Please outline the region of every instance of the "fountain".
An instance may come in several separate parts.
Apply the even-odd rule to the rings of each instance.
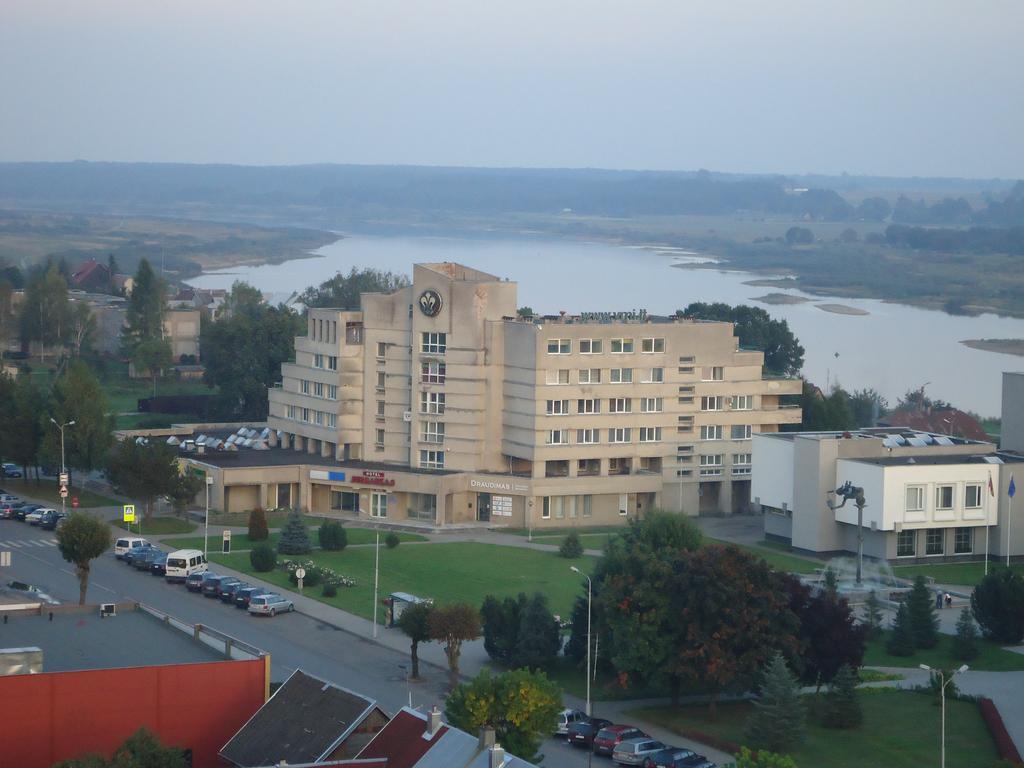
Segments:
[[[908,587],[895,577],[892,567],[885,561],[867,560],[863,562],[861,583],[857,583],[857,560],[852,557],[839,556],[830,559],[819,573],[809,578],[804,582],[818,589],[825,589],[826,572],[830,571],[835,574],[838,592],[852,602],[862,602],[873,590],[880,600],[887,601],[893,592],[908,592]]]

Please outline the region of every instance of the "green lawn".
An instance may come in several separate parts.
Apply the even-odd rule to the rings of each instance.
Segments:
[[[61,501],[56,481],[49,480],[37,481],[12,478],[3,478],[0,483],[6,491],[20,497],[33,499],[50,504],[56,507],[60,507]],[[90,508],[112,506],[120,506],[120,501],[95,493],[71,486],[67,503],[68,509],[72,509],[72,497],[77,497],[81,508]]]
[[[349,527],[345,526],[349,545],[364,545],[374,543],[376,531],[372,529]],[[193,536],[189,537],[163,539],[162,543],[175,546],[181,549],[192,548],[203,549],[203,536]],[[232,551],[250,550],[253,544],[246,533],[232,533]],[[427,541],[426,537],[416,534],[401,532],[396,532],[402,542],[418,542]],[[222,539],[220,532],[210,534],[210,539],[214,544],[215,548],[219,550]],[[279,536],[279,532],[272,532],[267,541],[272,545],[276,545]],[[317,533],[315,529],[310,529],[310,536],[315,545],[317,539]],[[382,531],[381,536],[383,548],[383,539],[387,532]]]
[[[602,550],[610,537],[616,535],[612,533],[584,533],[579,536],[582,546],[586,549]],[[560,546],[567,536],[563,534],[545,535],[542,536],[534,535],[532,539],[534,543]]]
[[[938,646],[931,649],[918,649],[913,656],[906,657],[892,656],[886,651],[885,643],[889,633],[885,630],[880,638],[869,640],[863,661],[865,666],[899,667],[914,668],[921,664],[926,664],[934,668],[956,668],[963,664],[963,660],[955,658],[952,653],[953,636],[940,633]],[[972,669],[983,671],[1017,671],[1024,670],[1024,655],[1005,650],[998,644],[979,638],[980,655],[974,659],[967,662]]]
[[[158,535],[182,533],[190,533],[196,529],[197,525],[182,518],[155,516],[141,522],[142,535]],[[120,528],[127,530],[138,535],[141,523],[128,524],[118,520],[115,524]]]
[[[567,617],[576,596],[580,594],[580,577],[568,570],[572,563],[586,572],[593,569],[594,558],[585,557],[570,562],[554,553],[471,542],[461,542],[415,546],[399,546],[392,550],[382,547],[380,551],[380,596],[384,597],[396,590],[434,599],[439,604],[463,601],[478,607],[489,593],[499,597],[542,591],[548,598],[553,612]],[[315,552],[308,558],[356,580],[358,586],[340,589],[336,598],[322,598],[319,587],[309,590],[311,594],[326,603],[367,618],[373,615],[373,580],[375,547],[347,548],[339,553]],[[248,553],[233,553],[229,555],[211,555],[212,560],[238,570],[252,573]],[[258,576],[286,589],[292,588],[283,569]]]
[[[983,563],[964,563],[898,566],[894,567],[894,573],[898,578],[912,579],[919,574],[934,578],[936,582],[940,584],[973,586],[979,583],[984,576],[985,567]],[[992,558],[989,563],[989,573],[1005,567],[1005,560],[1001,561],[996,558]],[[1024,576],[1024,563],[1011,564],[1011,569]]]
[[[860,694],[865,720],[860,728],[848,730],[827,729],[815,724],[808,725],[806,740],[790,752],[796,764],[804,768],[864,768],[868,766],[884,766],[888,768],[918,768],[937,764],[939,760],[940,709],[929,695],[893,690],[878,689]],[[659,724],[682,735],[695,732],[713,735],[742,745],[745,723],[753,707],[747,702],[720,703],[713,719],[705,706],[642,709],[630,711],[638,719]],[[946,765],[950,768],[975,768],[992,765],[999,756],[974,702],[947,701],[947,723],[946,742]],[[813,700],[807,702],[809,709],[814,710]]]
[[[802,574],[809,574],[822,567],[824,563],[794,555],[765,546],[735,544],[735,546],[761,557],[767,561],[769,565],[778,570]],[[708,538],[708,542],[721,545],[734,544],[730,542]]]

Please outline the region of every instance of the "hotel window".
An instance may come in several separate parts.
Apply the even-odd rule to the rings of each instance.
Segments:
[[[446,376],[446,363],[437,361],[430,361],[421,363],[421,383],[431,383],[444,384]]]
[[[383,448],[385,440],[385,429],[375,429],[375,446],[378,448]]]
[[[578,372],[578,382],[581,384],[596,384],[601,382],[601,369],[597,368],[593,368],[591,369],[580,369]]]
[[[305,395],[310,395],[310,381],[306,380],[300,380],[300,392]]]
[[[301,411],[302,415],[300,420],[306,423],[310,423],[310,408],[302,408]]]
[[[661,353],[665,351],[665,342],[664,338],[643,338],[641,350],[644,353]]]
[[[370,516],[377,518],[387,518],[388,496],[386,493],[371,493],[371,503]]]
[[[619,494],[619,514],[623,516],[628,515],[628,508],[629,494]]]
[[[579,339],[579,352],[582,354],[600,354],[602,351],[602,339]]]
[[[691,366],[681,366],[677,368],[679,374],[693,374],[695,369]]]
[[[944,554],[944,539],[945,529],[927,529],[925,533],[925,555],[940,555]]]
[[[313,393],[316,397],[320,398],[324,398],[324,391],[325,385],[320,382],[315,382],[313,385]]]
[[[641,412],[646,413],[659,413],[663,411],[663,398],[658,397],[656,398],[641,398]]]
[[[609,443],[631,443],[631,428],[614,428],[609,430]]]
[[[542,517],[546,519],[551,517],[553,513],[555,518],[560,519],[564,517],[564,497],[560,496],[552,496],[548,497],[543,497],[543,502]]]
[[[644,383],[660,383],[664,381],[664,369],[659,367],[660,368],[655,368],[645,371]]]
[[[897,557],[912,557],[916,555],[916,530],[904,530],[897,533]]]
[[[313,367],[318,368],[324,368],[325,355],[317,353],[313,357]]]
[[[296,417],[296,406],[292,405],[288,405],[286,410],[287,418],[294,420]]]
[[[701,377],[702,381],[720,381],[724,380],[724,368],[721,366],[715,366],[713,367],[702,367],[701,372]]]
[[[327,356],[327,369],[333,371],[338,371],[338,356]]]
[[[327,385],[326,395],[328,400],[337,400],[338,390],[337,385]]]
[[[610,370],[610,383],[633,383],[632,368],[614,368]]]
[[[935,506],[936,510],[949,510],[953,509],[954,497],[954,485],[941,485],[936,487]]]
[[[717,411],[722,410],[723,400],[723,396],[701,396],[701,411]]]
[[[577,506],[580,511],[580,515],[583,517],[592,517],[592,495],[582,495],[577,497]]]
[[[641,427],[639,431],[639,441],[642,443],[652,443],[661,441],[661,427]]]
[[[695,356],[679,356],[679,363],[691,363],[695,362]]]
[[[595,476],[600,474],[601,462],[599,459],[581,459],[577,461],[578,473],[579,476]]]
[[[337,415],[333,413],[326,413],[326,426],[334,428],[337,424]]]
[[[378,372],[376,382],[376,391],[381,392],[385,391],[386,375],[384,372]]]
[[[420,412],[428,414],[444,414],[445,410],[445,394],[436,392],[421,392],[420,403]]]
[[[609,401],[609,413],[632,413],[632,402],[631,398],[611,398]]]
[[[385,358],[387,345],[385,342],[377,342],[376,347],[376,356],[379,358]]]
[[[420,467],[431,469],[444,469],[444,451],[436,450],[420,450]]]
[[[324,413],[318,410],[314,412],[314,423],[318,425],[323,425],[324,421]]]
[[[751,439],[752,431],[752,425],[732,425],[730,432],[730,439],[735,440],[742,440]]]
[[[911,512],[924,511],[925,490],[924,486],[906,486],[905,511]]]
[[[595,429],[579,429],[577,432],[577,444],[597,444],[599,441],[599,430]]]
[[[546,445],[567,445],[569,442],[569,430],[549,430],[547,434]]]
[[[547,343],[547,354],[570,354],[571,350],[571,339],[549,339]]]
[[[435,494],[411,493],[407,496],[409,500],[407,513],[409,518],[430,521],[436,521],[437,517],[437,497]]]
[[[421,431],[420,438],[422,442],[437,444],[444,444],[445,428],[444,423],[431,421],[420,421],[420,427]]]
[[[582,414],[598,414],[601,412],[600,401],[599,399],[579,399],[577,402],[577,413]]]
[[[546,400],[546,415],[565,415],[569,413],[569,400]]]
[[[733,454],[732,460],[733,468],[733,475],[747,475],[751,474],[751,461],[752,455],[749,453],[745,453],[741,454]]]
[[[714,455],[700,455],[700,476],[705,477],[711,477],[721,475],[723,463],[723,454],[718,454]]]
[[[565,385],[569,384],[569,369],[559,369],[557,370],[548,370],[546,373],[546,383],[549,385]]]
[[[954,535],[954,554],[969,554],[973,552],[973,528],[956,528]]]
[[[421,352],[431,354],[445,354],[446,350],[446,333],[430,332],[422,332],[421,337]]]
[[[753,410],[753,395],[739,395],[731,397],[731,408],[734,410]]]
[[[965,488],[965,508],[976,509],[982,507],[982,486],[979,484],[968,484]]]
[[[384,418],[385,414],[385,400],[376,400],[376,414],[377,418]]]
[[[542,514],[541,512],[542,519],[548,519],[551,517],[550,502],[550,497],[543,497],[542,502]]]
[[[719,440],[723,439],[723,426],[719,425],[704,425],[700,427],[700,440]]]
[[[633,339],[612,339],[610,342],[610,349],[613,354],[624,354],[633,353],[634,349],[634,344]]]

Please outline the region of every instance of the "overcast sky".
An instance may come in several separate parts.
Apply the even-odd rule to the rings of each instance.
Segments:
[[[859,0],[749,0],[622,0],[511,0],[0,0],[0,160],[88,160],[219,162],[252,164],[343,163],[692,169],[757,172],[1024,177],[1024,4],[1018,0]]]

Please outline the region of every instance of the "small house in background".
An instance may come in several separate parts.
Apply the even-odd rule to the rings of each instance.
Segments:
[[[387,714],[372,700],[303,672],[297,669],[219,752],[220,756],[238,768],[287,764],[307,764],[351,758],[361,751],[389,721]]]
[[[91,258],[82,264],[72,273],[70,281],[71,287],[87,291],[106,292],[111,286],[111,274],[108,266]]]

